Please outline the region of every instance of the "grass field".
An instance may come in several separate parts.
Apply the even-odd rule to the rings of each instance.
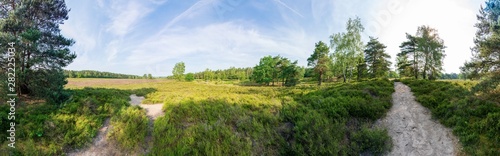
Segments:
[[[167,80],[88,79],[70,79],[66,87],[73,97],[61,106],[46,104],[32,104],[19,109],[19,127],[18,148],[10,152],[14,155],[60,155],[71,149],[88,146],[105,119],[111,117],[114,130],[108,137],[118,142],[121,148],[133,151],[138,148],[138,142],[143,142],[146,129],[144,110],[128,105],[130,93],[146,96],[145,103],[163,103],[165,115],[155,120],[153,134],[153,146],[149,155],[332,155],[357,155],[364,153],[382,154],[391,148],[390,138],[385,129],[372,128],[373,121],[383,116],[390,107],[391,94],[393,90],[393,83],[387,80],[378,80],[347,84],[330,83],[320,87],[308,83],[295,87],[242,86],[240,82],[207,82],[203,81],[181,82]],[[2,124],[2,129],[9,128]],[[3,111],[8,107],[0,107]],[[1,136],[4,143],[5,137]]]

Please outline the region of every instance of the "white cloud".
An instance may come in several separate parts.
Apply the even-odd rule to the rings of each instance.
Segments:
[[[399,44],[405,40],[405,33],[415,33],[418,26],[426,24],[437,29],[447,47],[445,65],[446,72],[456,72],[465,59],[470,57],[469,48],[476,29],[471,26],[476,22],[475,15],[479,6],[485,0],[465,0],[461,1],[445,0],[384,0],[373,2],[368,2],[361,0],[338,0],[334,1],[316,0],[295,2],[282,0],[266,1],[243,1],[232,7],[230,12],[224,12],[227,18],[221,18],[215,7],[222,3],[233,3],[235,0],[209,0],[189,1],[194,3],[180,12],[172,14],[177,9],[166,11],[162,9],[185,5],[166,0],[96,0],[98,10],[87,9],[69,20],[67,26],[61,26],[66,36],[76,39],[77,43],[73,48],[80,55],[71,66],[83,66],[90,61],[111,66],[97,68],[141,74],[145,71],[168,75],[170,70],[158,72],[178,61],[183,61],[194,65],[187,68],[190,72],[202,70],[206,68],[217,69],[233,66],[244,67],[253,66],[263,56],[280,54],[293,60],[299,60],[300,65],[305,65],[307,57],[314,51],[314,44],[320,40],[327,42],[330,34],[345,31],[345,21],[358,15],[367,29],[374,24],[379,26],[377,33],[367,31],[363,37],[366,41],[368,35],[374,35],[388,46],[387,51],[394,57],[399,51]],[[157,30],[140,28],[145,24],[165,24]],[[162,19],[155,16],[168,13],[164,21],[152,21]],[[392,9],[395,2],[401,5],[399,10]],[[101,16],[105,17],[95,21],[94,19]],[[83,19],[80,14],[89,16]],[[149,15],[154,12],[155,18]]]
[[[108,16],[112,19],[106,30],[118,36],[123,36],[130,32],[139,21],[145,16],[150,13],[154,9],[149,8],[138,2],[134,0],[132,0],[125,3],[122,1],[115,1],[110,8],[111,12]]]
[[[126,60],[133,65],[148,65],[160,63],[166,60],[188,58],[191,56],[208,56],[212,58],[204,58],[205,61],[219,61],[223,60],[228,61],[236,66],[239,65],[250,66],[261,57],[265,55],[276,54],[282,54],[297,59],[303,59],[310,50],[307,41],[308,37],[303,33],[294,33],[286,32],[286,35],[278,37],[275,34],[267,36],[255,29],[243,27],[242,25],[234,22],[227,22],[225,23],[219,23],[197,28],[188,29],[180,28],[157,35],[144,42],[137,47],[133,49],[131,54]]]
[[[117,40],[115,40],[111,41],[108,45],[107,43],[106,52],[108,55],[107,59],[108,63],[112,61],[116,58],[119,51],[120,42]]]

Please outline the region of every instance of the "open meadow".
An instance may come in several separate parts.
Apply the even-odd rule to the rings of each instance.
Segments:
[[[297,0],[252,1],[222,0],[173,1],[167,0],[92,0],[88,1],[48,0],[1,0],[0,5],[0,142],[0,156],[122,156],[200,155],[209,156],[269,155],[274,156],[332,155],[337,156],[421,155],[456,156],[500,156],[500,0],[383,1]]]
[[[108,134],[108,139],[116,140],[116,146],[132,153],[140,153],[144,145],[151,145],[149,155],[169,154],[178,155],[245,155],[249,154],[268,155],[300,155],[305,154],[326,155],[352,155],[366,152],[380,154],[390,149],[390,138],[385,130],[373,127],[372,123],[383,115],[391,107],[390,96],[393,91],[392,81],[381,80],[347,84],[330,84],[320,87],[251,87],[228,84],[216,84],[203,81],[191,82],[181,82],[165,80],[74,79],[70,79],[67,87],[73,95],[71,100],[60,108],[52,108],[45,104],[34,105],[18,111],[31,118],[24,117],[20,122],[22,132],[19,138],[19,146],[15,153],[25,155],[35,151],[44,155],[57,155],[70,151],[75,148],[82,148],[90,145],[92,138],[96,136],[100,127],[107,118],[111,118],[111,123],[117,131]],[[152,140],[146,140],[148,126],[145,114],[140,107],[131,107],[128,103],[130,94],[138,94],[146,97],[144,103],[163,103],[165,115],[156,119],[153,126]],[[37,120],[26,125],[22,124]]]

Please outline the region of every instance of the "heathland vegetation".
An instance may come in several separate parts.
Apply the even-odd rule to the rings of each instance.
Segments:
[[[329,42],[318,41],[307,60],[307,67],[300,67],[297,61],[281,56],[263,56],[255,67],[211,70],[185,74],[187,63],[177,62],[169,78],[155,78],[150,74],[145,74],[142,80],[134,80],[137,76],[93,71],[62,71],[76,56],[67,48],[75,42],[61,35],[58,25],[67,19],[68,10],[63,0],[0,1],[0,44],[13,46],[1,46],[2,55],[0,63],[5,65],[15,59],[15,79],[7,79],[9,74],[2,74],[2,79],[17,84],[8,90],[9,83],[1,83],[1,95],[16,94],[16,106],[9,103],[0,103],[0,153],[12,155],[62,155],[89,146],[105,122],[109,120],[112,127],[105,137],[121,151],[134,154],[155,155],[362,155],[382,155],[392,148],[391,138],[386,129],[374,125],[391,107],[391,95],[394,91],[393,81],[401,81],[410,86],[421,104],[430,109],[433,115],[439,122],[452,129],[454,134],[459,137],[465,153],[472,155],[500,155],[500,86],[499,58],[500,32],[500,0],[488,0],[478,16],[477,33],[474,41],[473,58],[462,67],[461,77],[478,81],[434,81],[442,77],[459,77],[454,75],[446,76],[442,73],[446,47],[437,30],[428,26],[419,26],[415,35],[406,34],[407,38],[400,46],[401,50],[396,59],[396,70],[392,71],[390,57],[385,50],[386,46],[375,37],[370,37],[368,44],[361,40],[364,29],[360,18],[349,19],[346,24],[346,31],[332,34]],[[145,110],[129,103],[131,94],[145,96],[144,104],[163,104],[164,115],[153,120],[148,117]],[[10,138],[11,133],[2,133],[15,128],[15,141]],[[12,71],[3,66],[0,71],[4,73]],[[13,144],[17,148],[11,148],[5,144]],[[14,48],[17,54],[10,55]],[[398,78],[392,81],[387,78]]]

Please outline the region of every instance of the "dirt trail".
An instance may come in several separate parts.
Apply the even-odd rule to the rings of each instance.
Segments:
[[[110,120],[109,118],[105,120],[105,121],[102,128],[100,129],[99,130],[98,134],[94,139],[91,146],[88,147],[83,149],[78,149],[69,153],[66,154],[69,156],[110,156],[127,155],[125,154],[120,151],[113,145],[109,143],[108,143],[106,135],[111,127],[110,124]]]
[[[131,105],[136,105],[141,107],[145,109],[149,118],[153,120],[156,119],[156,118],[164,115],[164,113],[162,110],[163,104],[141,104],[141,103],[144,99],[144,97],[140,96],[136,96],[135,94],[130,95],[131,102],[130,100]]]
[[[384,119],[379,120],[378,124],[387,128],[389,134],[392,138],[394,145],[392,151],[387,155],[395,155],[399,156],[404,155],[412,155],[424,156],[433,155],[437,156],[456,155],[458,154],[458,143],[456,138],[449,129],[440,124],[436,121],[432,120],[430,111],[415,101],[415,99],[409,87],[399,82],[395,82],[395,93],[392,94],[393,101],[393,105]]]
[[[153,140],[152,134],[153,132],[154,120],[159,117],[164,115],[164,113],[162,110],[163,104],[141,104],[142,102],[145,98],[141,96],[137,96],[133,93],[130,97],[131,101],[130,100],[131,105],[139,106],[146,110],[146,115],[148,116],[149,120],[148,127],[148,131],[145,139],[145,143],[143,144],[141,153],[149,153],[150,150],[152,146]]]
[[[67,153],[68,156],[114,156],[131,155],[121,151],[114,145],[108,142],[106,137],[108,132],[112,127],[108,117],[105,121],[102,128],[99,131],[97,136],[89,147],[82,149],[77,150]],[[148,153],[151,146],[150,145],[152,142],[152,138],[153,122],[156,118],[164,115],[162,108],[163,104],[140,104],[144,99],[144,97],[137,96],[134,94],[129,96],[131,100],[129,104],[139,106],[145,109],[147,113],[147,115],[150,120],[149,122],[148,133],[146,137],[145,143],[141,152],[142,153]]]

